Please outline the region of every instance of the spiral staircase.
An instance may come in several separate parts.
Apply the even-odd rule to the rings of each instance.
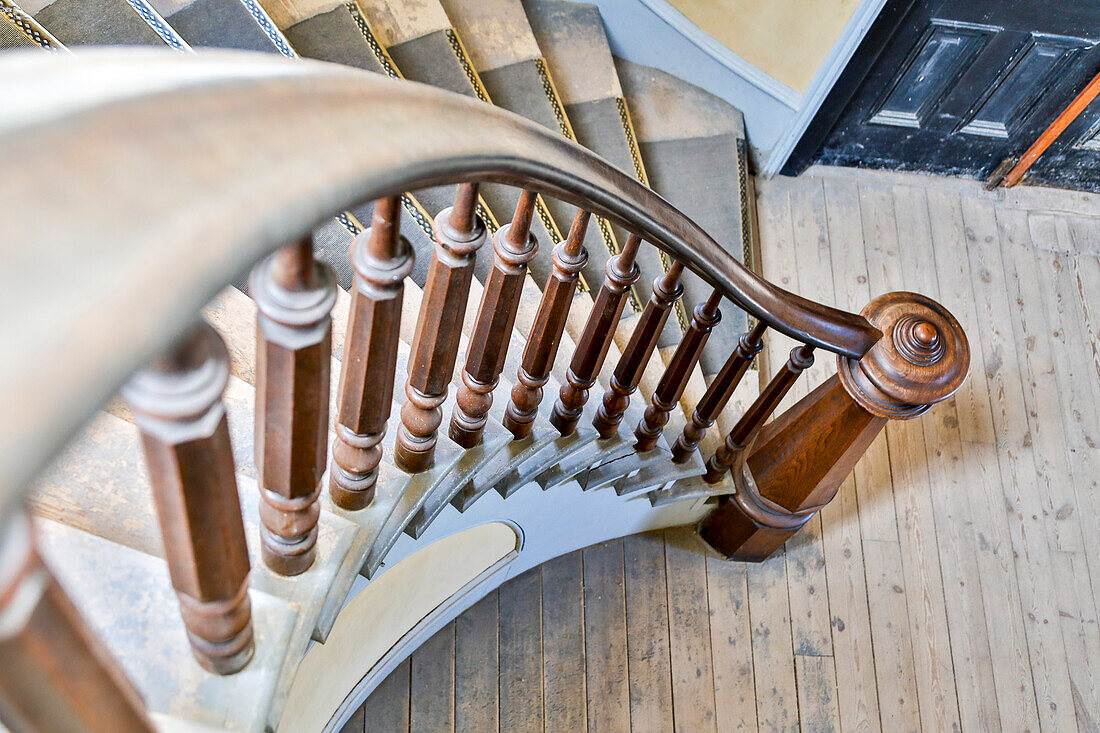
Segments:
[[[752,194],[741,115],[722,101],[662,72],[614,59],[595,7],[551,0],[358,0],[154,0],[0,0],[0,49],[3,74],[0,148],[12,165],[0,191],[15,213],[0,229],[4,320],[0,389],[7,405],[0,451],[0,715],[11,730],[334,730],[420,642],[504,581],[564,552],[649,529],[694,524],[718,551],[741,560],[765,558],[825,503],[885,421],[917,416],[958,389],[969,362],[965,335],[943,307],[909,292],[881,296],[858,316],[806,301],[752,275]],[[784,393],[821,350],[837,353],[838,376],[768,423]],[[764,333],[795,341],[789,362],[755,371]],[[88,44],[169,49],[85,49]],[[207,46],[264,54],[199,51]]]

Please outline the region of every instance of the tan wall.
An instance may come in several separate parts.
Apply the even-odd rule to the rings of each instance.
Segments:
[[[744,59],[769,75],[800,93],[804,93],[810,82],[859,4],[859,0],[668,0],[672,5],[700,28]]]

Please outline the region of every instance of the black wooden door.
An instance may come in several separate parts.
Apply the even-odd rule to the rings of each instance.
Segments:
[[[816,157],[822,163],[917,170],[985,178],[1006,158],[1020,155],[1100,69],[1100,3],[1095,0],[917,0],[880,52],[865,79],[843,111]],[[1100,181],[1100,104],[1094,104],[1035,170],[1035,176],[1048,183],[1077,184],[1081,178]]]

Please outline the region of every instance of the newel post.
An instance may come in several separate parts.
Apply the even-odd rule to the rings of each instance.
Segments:
[[[962,384],[969,368],[969,347],[960,323],[942,306],[923,295],[895,291],[872,300],[861,312],[884,335],[860,360],[838,356],[838,373],[759,431],[755,440],[738,456],[733,467],[734,493],[721,498],[718,507],[699,524],[700,536],[729,559],[761,561],[773,554],[831,499],[854,466],[889,420],[917,418],[934,404],[952,396]]]

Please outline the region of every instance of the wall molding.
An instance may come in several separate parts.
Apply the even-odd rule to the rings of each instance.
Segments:
[[[707,34],[665,0],[575,0],[597,4],[603,17],[613,53],[627,60],[656,68],[683,79],[730,103],[743,113],[749,143],[757,171],[768,178],[781,170],[887,0],[862,0],[813,78],[806,92],[801,94],[747,61]]]
[[[873,23],[885,5],[886,0],[862,0],[824,61],[813,78],[791,123],[772,151],[766,162],[760,166],[760,172],[767,177],[775,176],[781,170],[812,121]]]

